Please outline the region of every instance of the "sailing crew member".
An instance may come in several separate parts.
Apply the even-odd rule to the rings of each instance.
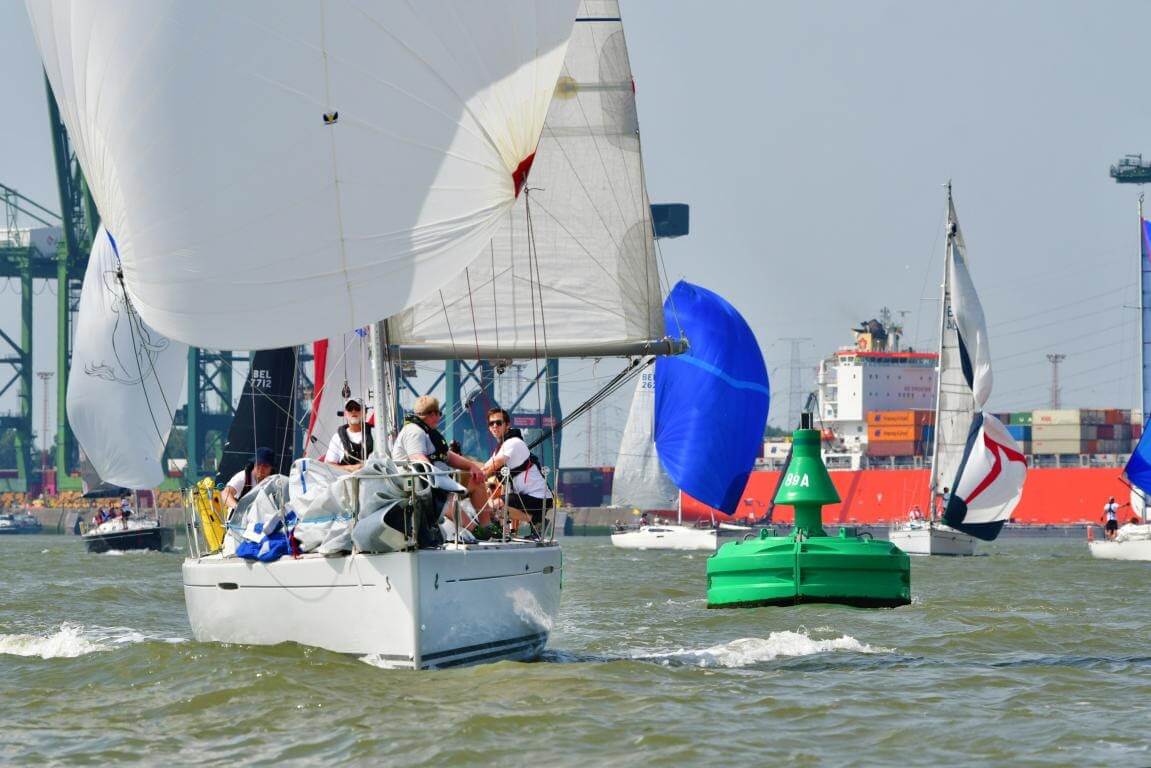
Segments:
[[[260,447],[255,452],[252,463],[231,477],[225,486],[221,494],[221,499],[228,510],[233,510],[238,504],[240,499],[266,478],[273,474],[274,454],[270,448]]]
[[[392,447],[392,459],[398,461],[423,461],[442,469],[452,468],[467,471],[469,475],[467,484],[469,498],[475,509],[479,510],[478,523],[483,527],[489,523],[490,516],[486,508],[487,496],[484,473],[480,465],[451,450],[447,441],[438,429],[442,416],[438,400],[432,396],[425,395],[416,399],[413,408],[413,415],[406,417]]]
[[[1117,514],[1119,509],[1130,505],[1128,502],[1121,505],[1117,504],[1114,496],[1111,496],[1104,507],[1104,512],[1100,519],[1104,522],[1105,537],[1109,540],[1115,539],[1118,528],[1118,521]]]
[[[484,474],[494,476],[505,466],[510,468],[510,489],[505,489],[508,508],[526,513],[537,533],[542,530],[544,511],[553,507],[554,501],[538,463],[533,457],[519,430],[511,427],[509,414],[506,410],[496,407],[488,410],[488,426],[490,435],[499,443],[497,449],[483,467]]]
[[[364,428],[363,419],[363,407],[361,401],[352,397],[345,402],[343,410],[346,421],[331,438],[324,459],[326,463],[340,465],[350,471],[358,470],[374,449],[374,443],[371,431]]]

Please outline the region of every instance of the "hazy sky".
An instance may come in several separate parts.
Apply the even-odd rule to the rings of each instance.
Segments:
[[[758,334],[773,380],[772,423],[781,424],[787,412],[790,337],[804,337],[805,390],[818,359],[850,341],[849,328],[885,306],[904,311],[911,344],[934,347],[943,241],[944,182],[951,178],[974,277],[989,323],[996,379],[992,410],[1047,407],[1050,378],[1046,352],[1064,351],[1063,396],[1066,406],[1125,407],[1138,406],[1138,236],[1136,187],[1118,186],[1107,177],[1108,166],[1126,152],[1151,151],[1151,119],[1141,32],[1151,27],[1151,2],[692,2],[669,0],[625,0],[622,8],[635,77],[649,191],[653,201],[683,201],[692,206],[692,235],[662,244],[668,271],[722,293],[740,309]],[[21,1],[0,0],[0,69],[5,78],[0,180],[57,209],[41,71]],[[0,292],[0,328],[17,329],[16,298]],[[53,336],[37,335],[36,367],[49,365]],[[590,364],[573,362],[572,408]],[[41,330],[51,327],[51,308],[37,314]],[[582,446],[582,429],[572,430],[569,445]],[[564,461],[576,464],[582,447]]]

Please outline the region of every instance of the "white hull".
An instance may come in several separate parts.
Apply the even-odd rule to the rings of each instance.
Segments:
[[[972,537],[943,525],[892,528],[889,534],[889,540],[907,554],[917,555],[970,556],[974,554],[976,540]]]
[[[1124,525],[1120,529],[1116,540],[1089,540],[1088,545],[1092,556],[1099,559],[1135,561],[1151,561],[1151,525]]]
[[[715,529],[703,529],[677,525],[658,525],[656,526],[643,526],[639,529],[612,533],[611,540],[614,546],[625,549],[640,550],[709,551],[714,552],[718,543]]]
[[[371,656],[383,666],[398,668],[431,668],[500,660],[529,660],[537,657],[544,648],[560,604],[562,554],[559,546],[515,543],[376,554],[357,554],[328,558],[312,555],[263,563],[214,555],[183,562],[184,597],[193,634],[198,641],[261,645],[294,642],[342,653]]]

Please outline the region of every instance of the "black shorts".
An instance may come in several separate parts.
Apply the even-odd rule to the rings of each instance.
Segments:
[[[554,506],[554,500],[550,498],[543,498],[513,492],[508,495],[506,499],[508,506],[530,514],[533,525],[540,526],[543,520],[543,513]]]
[[[1118,526],[1117,520],[1108,520],[1105,524],[1104,528],[1108,532],[1112,532],[1117,530]]]

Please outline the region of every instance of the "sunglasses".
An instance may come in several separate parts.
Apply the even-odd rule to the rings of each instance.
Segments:
[[[493,420],[488,422],[488,426],[502,426],[505,422],[502,420]]]

